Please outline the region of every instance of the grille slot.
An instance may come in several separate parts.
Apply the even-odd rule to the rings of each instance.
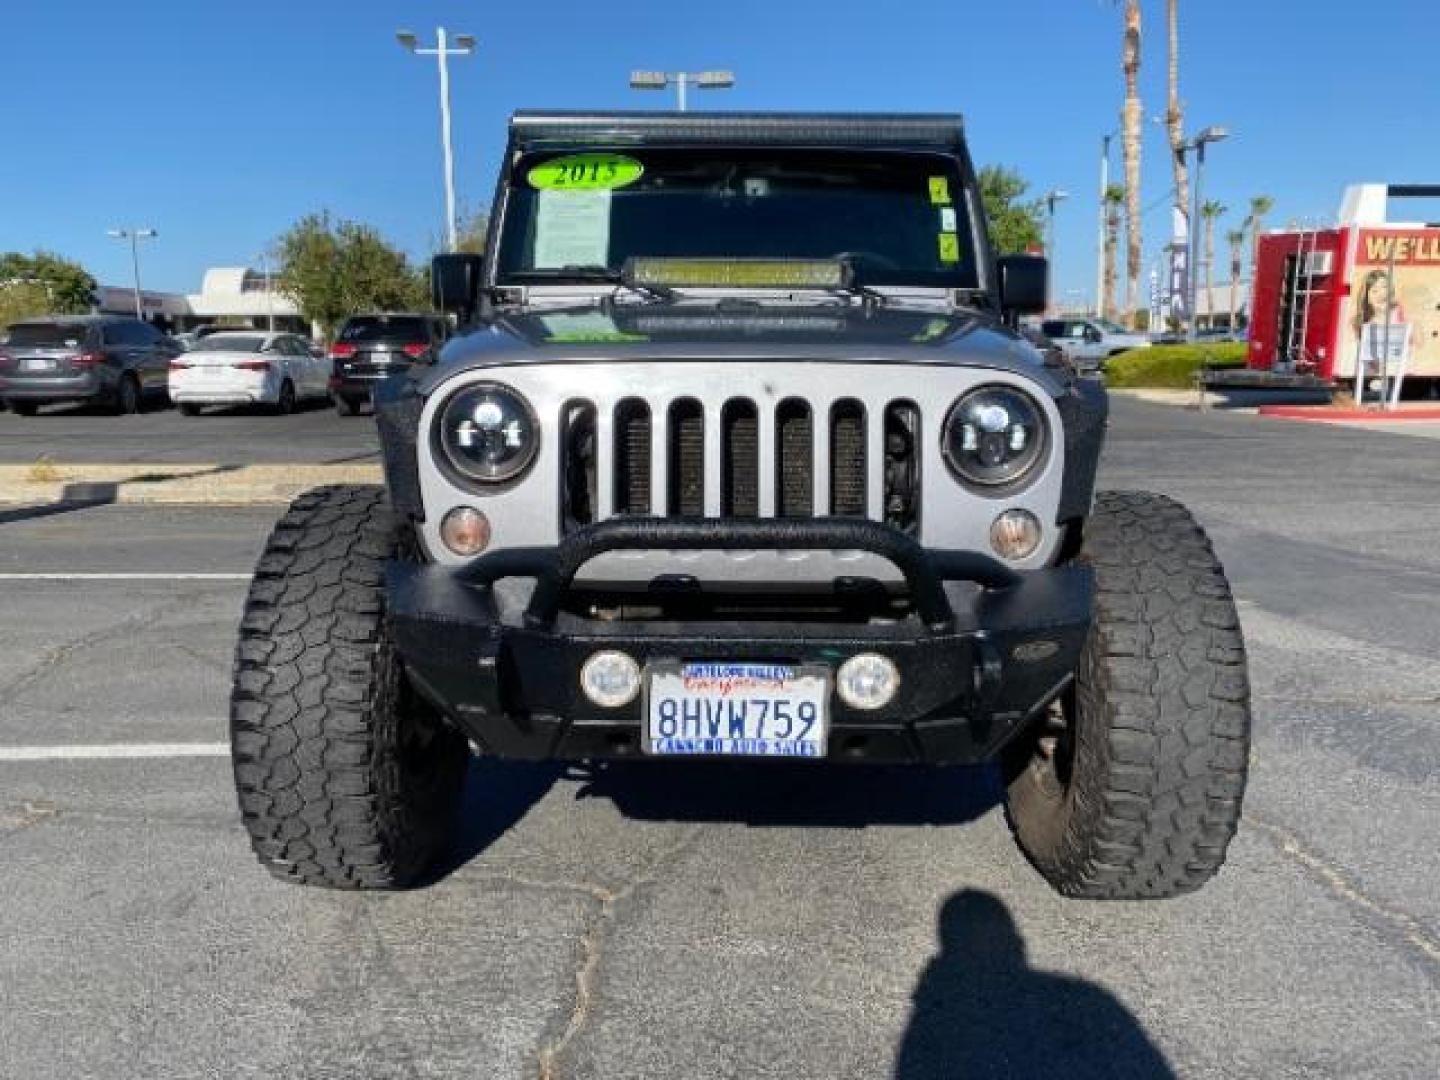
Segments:
[[[733,399],[725,404],[721,417],[722,439],[722,516],[757,517],[759,512],[758,414],[754,403],[745,399]]]
[[[705,454],[704,414],[701,404],[693,399],[682,399],[673,403],[669,413],[670,445],[667,449],[669,456],[669,513],[673,516],[703,516],[705,496],[704,470]]]
[[[568,405],[564,412],[562,443],[565,449],[562,465],[561,487],[562,495],[561,526],[563,534],[580,527],[596,521],[597,466],[596,459],[596,407],[587,401]]]
[[[844,399],[835,403],[831,412],[830,443],[831,472],[830,479],[830,497],[831,513],[836,516],[864,516],[866,512],[866,418],[864,406],[856,399]]]
[[[615,411],[615,448],[614,502],[616,514],[643,515],[651,514],[651,449],[652,431],[650,406],[641,398],[626,398],[618,404]]]
[[[912,536],[918,536],[920,523],[920,411],[912,401],[890,402],[884,411],[884,483],[883,504],[884,522]]]
[[[776,476],[777,512],[779,517],[808,517],[813,515],[814,500],[812,412],[808,403],[799,399],[791,398],[782,401],[776,411]]]

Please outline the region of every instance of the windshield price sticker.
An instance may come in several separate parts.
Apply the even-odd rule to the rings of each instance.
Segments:
[[[958,235],[954,233],[940,233],[939,238],[939,258],[942,263],[952,264],[960,262],[960,253]]]
[[[929,191],[932,204],[940,205],[948,205],[952,204],[949,186],[948,177],[942,176],[929,177]]]
[[[553,159],[530,169],[527,179],[533,188],[543,191],[609,191],[621,188],[633,183],[643,175],[644,167],[638,160],[620,155],[596,154],[580,154]]]

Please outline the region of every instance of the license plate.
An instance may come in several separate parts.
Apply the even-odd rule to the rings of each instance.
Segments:
[[[652,755],[685,755],[819,758],[825,756],[830,676],[825,668],[779,664],[706,662],[651,665],[647,669],[645,750]]]
[[[35,358],[21,358],[20,370],[25,371],[44,371],[53,370],[56,366],[56,361],[49,358]]]

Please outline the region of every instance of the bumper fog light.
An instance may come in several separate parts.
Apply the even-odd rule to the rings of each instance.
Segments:
[[[639,694],[641,679],[640,668],[634,659],[620,651],[603,651],[593,654],[583,665],[580,677],[581,687],[587,698],[596,705],[606,708],[616,708],[629,704]]]
[[[456,555],[473,556],[482,553],[489,545],[491,538],[491,527],[487,517],[475,508],[461,506],[450,510],[442,520],[440,528],[441,538],[446,547]]]
[[[841,700],[852,709],[873,710],[882,708],[892,701],[899,688],[900,678],[897,666],[889,659],[878,654],[862,653],[848,659],[839,668],[836,677],[836,689]]]
[[[1013,509],[1004,512],[995,519],[989,532],[993,549],[1002,557],[1008,560],[1023,560],[1038,550],[1042,534],[1040,521],[1027,510]]]

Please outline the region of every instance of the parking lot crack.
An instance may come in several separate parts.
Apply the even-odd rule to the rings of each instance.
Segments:
[[[695,828],[684,832],[677,841],[660,852],[640,874],[616,890],[590,885],[576,886],[598,900],[598,907],[587,922],[579,943],[579,962],[575,975],[575,998],[567,1023],[558,1037],[540,1049],[538,1056],[538,1080],[559,1080],[561,1058],[568,1047],[581,1032],[591,1016],[598,994],[598,975],[609,932],[614,924],[617,907],[634,893],[657,880],[662,872],[692,846],[702,830]]]
[[[0,686],[0,699],[11,700],[45,678],[74,655],[111,639],[126,637],[150,628],[176,608],[191,601],[187,598],[163,602],[145,612],[127,617],[119,622],[46,649],[36,661]]]
[[[1440,974],[1440,939],[1431,934],[1417,918],[1366,893],[1345,871],[1323,856],[1311,850],[1297,834],[1283,826],[1256,816],[1253,812],[1247,811],[1245,827],[1255,829],[1267,837],[1283,856],[1298,864],[1330,893],[1348,906],[1359,911],[1389,929],[1412,948]]]

